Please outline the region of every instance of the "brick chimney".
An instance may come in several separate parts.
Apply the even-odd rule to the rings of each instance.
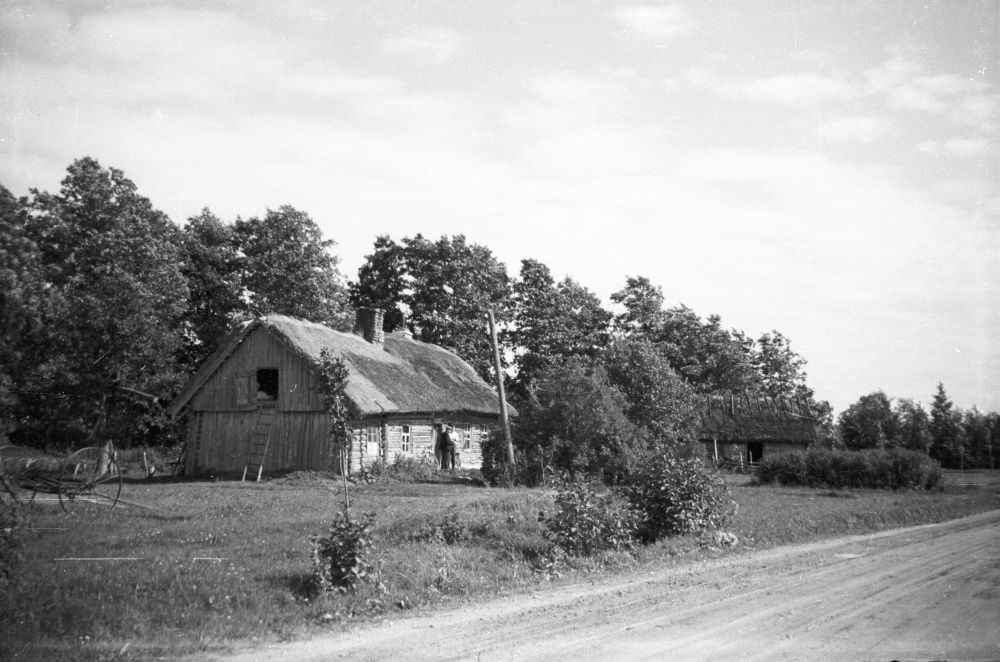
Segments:
[[[369,343],[382,347],[384,343],[384,336],[383,323],[384,313],[382,309],[362,308],[356,309],[356,319],[354,329],[354,333],[360,335]]]

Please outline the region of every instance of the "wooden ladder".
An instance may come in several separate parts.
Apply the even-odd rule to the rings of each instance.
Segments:
[[[193,424],[193,434],[185,454],[191,459],[180,457],[174,467],[174,476],[180,471],[186,471],[186,464],[190,464],[191,468],[190,474],[194,474],[196,470],[196,466],[200,458],[199,454],[202,443],[203,431],[205,424],[205,413],[197,411],[194,415],[196,418]]]
[[[246,464],[243,473],[242,481],[246,480],[248,474],[256,474],[255,480],[259,483],[262,473],[264,459],[268,451],[270,436],[270,430],[273,420],[275,411],[274,407],[262,406],[259,410]]]

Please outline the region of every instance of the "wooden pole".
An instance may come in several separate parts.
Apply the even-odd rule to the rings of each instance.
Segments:
[[[501,416],[501,421],[505,438],[507,451],[507,460],[512,468],[514,464],[514,457],[512,441],[509,424],[501,365],[499,349],[496,332],[496,326],[492,309],[488,309],[487,311],[491,340],[493,347],[497,386]]]

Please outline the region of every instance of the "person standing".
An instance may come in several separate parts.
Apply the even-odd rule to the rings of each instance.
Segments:
[[[451,435],[451,425],[444,425],[438,439],[438,446],[440,450],[441,458],[441,463],[440,465],[443,470],[450,470],[454,469],[455,451],[455,445]]]

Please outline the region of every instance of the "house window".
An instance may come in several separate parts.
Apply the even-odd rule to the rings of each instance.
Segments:
[[[257,369],[257,401],[276,401],[278,397],[279,384],[278,377],[278,369]]]
[[[408,454],[411,450],[411,446],[410,425],[402,425],[401,438],[401,451]]]

